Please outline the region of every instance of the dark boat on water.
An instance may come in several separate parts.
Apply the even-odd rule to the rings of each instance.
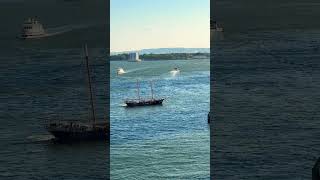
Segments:
[[[55,136],[56,140],[61,141],[72,141],[91,140],[105,140],[108,138],[108,134],[109,124],[107,123],[97,123],[93,124],[76,122],[62,121],[59,122],[55,121],[57,122],[52,122],[47,125],[47,128],[50,133]]]
[[[162,105],[162,101],[163,103],[164,99],[141,99],[139,100],[126,100],[125,102],[127,105],[127,107],[144,106],[157,105]]]
[[[212,20],[210,20],[210,27],[211,31],[216,32],[223,32],[224,31],[222,27],[218,26],[217,22]]]
[[[126,103],[127,107],[146,106],[158,105],[162,105],[164,98],[162,98],[158,99],[154,98],[153,89],[152,81],[150,84],[151,88],[151,98],[149,99],[142,99],[140,96],[140,92],[139,83],[137,80],[137,91],[138,99],[131,99],[125,100],[125,105]]]
[[[95,107],[94,107],[92,91],[91,78],[90,73],[88,53],[87,47],[85,44],[86,64],[88,82],[90,97],[90,103],[91,109],[92,119],[87,123],[76,121],[61,121],[57,120],[51,121],[50,122],[46,124],[46,128],[51,134],[55,136],[56,140],[61,141],[70,141],[93,140],[107,140],[109,136],[109,122],[105,120],[104,122],[96,122]]]

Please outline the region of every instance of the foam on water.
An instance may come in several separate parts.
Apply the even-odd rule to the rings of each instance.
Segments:
[[[94,25],[87,24],[83,24],[85,25],[69,25],[61,26],[53,28],[47,28],[45,31],[47,32],[41,37],[46,37],[58,35],[69,32],[74,30],[88,28]]]
[[[27,139],[31,141],[32,142],[36,142],[49,141],[55,138],[53,137],[55,136],[48,134],[45,134],[41,135],[32,135],[27,137]]]

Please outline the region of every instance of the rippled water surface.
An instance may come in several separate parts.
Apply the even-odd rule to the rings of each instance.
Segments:
[[[139,63],[124,61],[117,61],[111,62],[111,92],[110,98],[111,107],[110,111],[111,123],[111,179],[209,179],[209,164],[210,140],[207,119],[210,99],[209,88],[210,64],[208,59],[200,60],[169,60],[143,61]],[[139,80],[140,84],[141,96],[146,97],[150,97],[150,89],[149,82],[153,80],[155,96],[165,98],[163,106],[128,108],[124,107],[123,100],[127,98],[136,98],[136,81]],[[122,67],[127,73],[120,76],[116,75],[116,69]],[[178,67],[182,72],[175,74],[169,73],[174,67]]]
[[[320,79],[320,30],[313,30],[286,29],[277,31],[250,31],[243,33],[226,34],[224,40],[215,44],[213,64],[213,84],[212,89],[214,101],[213,105],[214,119],[212,137],[212,170],[214,179],[311,179],[311,170],[320,153],[320,142],[319,138],[320,132],[320,101],[319,97]]]
[[[88,43],[98,114],[99,120],[102,120],[106,111],[106,86],[107,66],[105,46],[101,41],[105,39],[106,30],[102,27],[104,18],[93,12],[94,3],[84,6],[82,2],[50,1],[41,1],[35,0],[25,1],[0,1],[0,20],[6,23],[1,26],[0,35],[0,45],[1,49],[0,62],[0,148],[0,179],[77,179],[81,180],[90,179],[106,179],[108,175],[108,159],[107,142],[101,142],[66,144],[55,144],[51,142],[52,136],[46,131],[45,126],[46,121],[54,119],[76,120],[88,122],[89,116],[89,110],[86,71],[84,64],[83,47],[84,43]],[[52,28],[63,27],[68,30],[56,35],[41,39],[36,39],[24,41],[16,37],[20,35],[21,25],[26,18],[36,16],[48,31]],[[90,22],[91,26],[79,26]]]

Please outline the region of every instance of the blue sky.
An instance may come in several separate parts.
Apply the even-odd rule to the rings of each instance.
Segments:
[[[169,48],[174,47],[197,48],[210,48],[210,0],[111,0],[110,22],[111,52],[127,51],[144,49],[149,48]]]

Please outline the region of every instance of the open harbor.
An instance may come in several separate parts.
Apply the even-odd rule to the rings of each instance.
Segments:
[[[110,71],[111,75],[110,107],[111,127],[111,150],[110,154],[111,162],[111,179],[184,179],[188,178],[195,179],[209,179],[209,156],[210,146],[209,127],[207,123],[207,114],[209,110],[209,88],[210,64],[209,59],[196,59],[194,60],[169,60],[143,61],[139,63],[124,61],[111,61]],[[123,97],[136,97],[136,82],[138,78],[140,82],[141,97],[151,97],[150,90],[150,81],[154,81],[154,90],[155,98],[160,97],[166,98],[162,106],[151,106],[132,108],[124,108]],[[128,71],[119,77],[116,73],[118,67],[122,67]],[[181,72],[177,74],[173,74],[169,71],[178,66]]]

